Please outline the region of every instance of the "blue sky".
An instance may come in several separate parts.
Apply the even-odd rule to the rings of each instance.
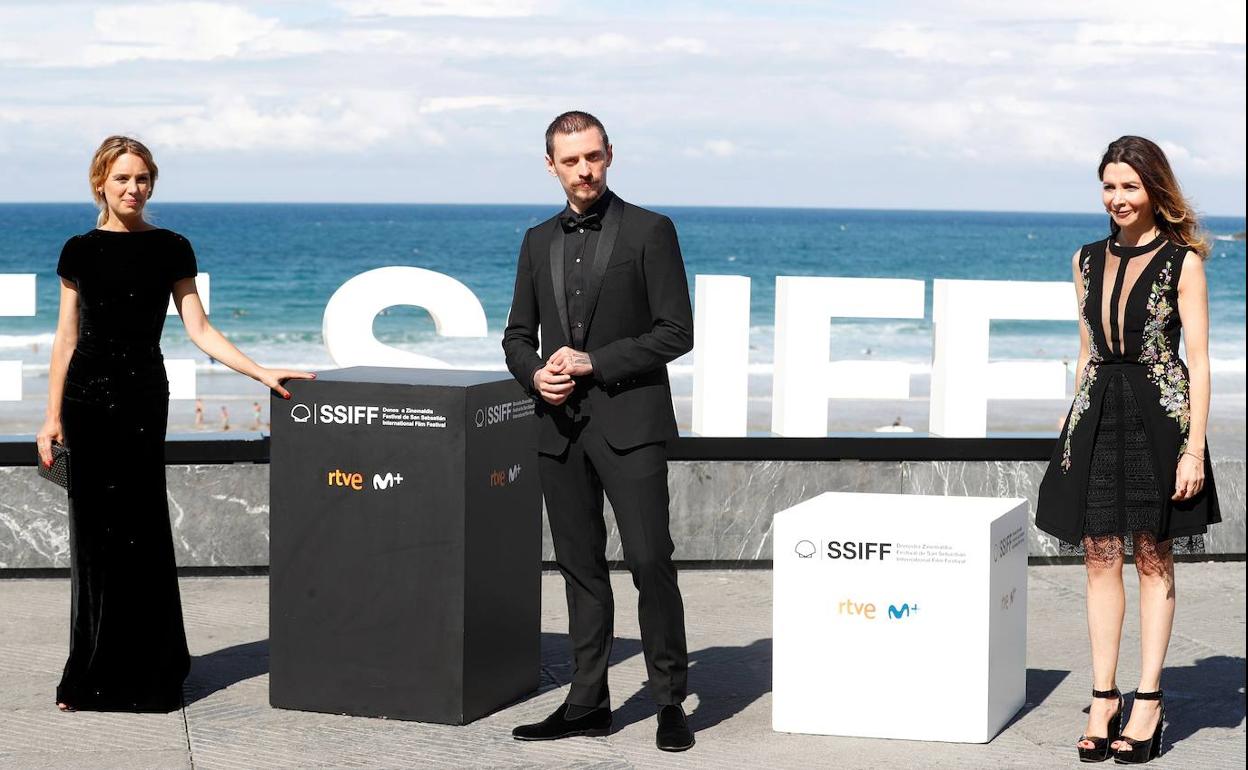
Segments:
[[[9,170],[0,201],[87,201],[85,168],[94,146],[108,133],[132,133],[151,144],[162,170],[157,195],[168,201],[531,202],[558,200],[559,191],[542,167],[542,132],[552,116],[567,108],[589,109],[605,121],[617,152],[611,186],[638,203],[1074,211],[1097,211],[1096,161],[1107,142],[1125,132],[1147,135],[1166,148],[1189,195],[1206,214],[1243,215],[1245,207],[1245,14],[1243,1],[1008,3],[968,0],[939,3],[557,2],[542,0],[353,0],[314,2],[73,3],[0,3],[0,159]]]

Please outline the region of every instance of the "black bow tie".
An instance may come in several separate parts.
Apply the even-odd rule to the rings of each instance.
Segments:
[[[601,230],[601,216],[597,213],[588,213],[579,215],[570,213],[563,216],[560,221],[565,232],[569,233],[580,229]]]

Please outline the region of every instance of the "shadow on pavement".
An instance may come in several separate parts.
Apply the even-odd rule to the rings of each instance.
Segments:
[[[690,725],[695,731],[706,730],[732,718],[770,691],[772,682],[772,639],[759,639],[746,646],[712,647],[690,653],[690,693],[698,695],[698,707],[690,715]],[[1023,707],[1003,729],[1008,728],[1047,699],[1070,672],[1061,670],[1028,669],[1026,673],[1026,699]],[[615,713],[614,727],[617,731],[633,723],[653,718],[657,707],[644,687],[625,702]]]
[[[1071,673],[1067,670],[1058,670],[1036,669],[1030,668],[1026,670],[1025,699],[1024,705],[1005,725],[996,735],[1003,733],[1045,701],[1053,692]]]
[[[183,686],[184,705],[189,705],[240,682],[269,673],[269,639],[259,640],[226,648],[193,658],[190,672]]]
[[[222,649],[203,655],[193,657],[191,670],[183,686],[184,704],[189,705],[240,682],[269,673],[269,639],[263,639]],[[543,632],[540,641],[541,675],[538,688],[514,703],[522,703],[551,689],[567,685],[570,680],[571,658],[566,635]],[[616,637],[613,644],[609,663],[613,665],[641,653],[641,642],[636,639]]]
[[[1162,687],[1165,694],[1166,725],[1164,735],[1163,752],[1204,728],[1237,728],[1245,721],[1245,658],[1221,655],[1200,659],[1190,666],[1167,667],[1163,670]]]
[[[521,702],[551,689],[568,685],[571,679],[571,661],[572,655],[567,634],[543,632],[541,636],[541,657],[542,675],[540,689],[520,700]],[[641,644],[639,639],[614,637],[609,662],[610,667],[641,653]],[[613,689],[619,686],[620,682],[613,682]]]
[[[690,694],[698,695],[698,706],[689,716],[694,731],[706,730],[730,719],[771,691],[772,640],[766,637],[742,646],[712,647],[690,652],[689,680]],[[1206,727],[1236,727],[1245,720],[1244,691],[1245,659],[1218,655],[1198,661],[1195,666],[1168,668],[1164,677],[1174,705],[1168,704],[1167,747]],[[269,673],[269,640],[263,639],[222,649],[193,658],[190,673],[184,685],[184,701],[187,706],[245,680]],[[541,633],[541,679],[538,689],[515,702],[521,703],[569,683],[571,663],[566,634]],[[1045,700],[1071,672],[1059,670],[1027,669],[1026,702],[1004,729],[1008,728]],[[614,731],[654,718],[657,707],[644,682],[639,682],[636,691],[614,711]],[[615,638],[610,659],[612,666],[641,653],[640,639]],[[626,683],[615,681],[617,691]]]
[[[689,714],[690,726],[695,732],[708,729],[736,715],[771,690],[772,639],[757,639],[748,645],[711,647],[691,652],[689,658],[689,692],[698,696],[698,707]],[[657,706],[644,684],[614,712],[614,730],[618,731],[636,722],[655,719]]]

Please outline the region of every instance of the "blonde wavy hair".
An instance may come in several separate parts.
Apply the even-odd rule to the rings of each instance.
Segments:
[[[115,135],[105,139],[94,154],[89,169],[89,183],[94,200],[100,211],[97,220],[97,227],[106,223],[109,218],[109,209],[101,189],[114,162],[123,154],[131,154],[140,157],[148,167],[151,176],[150,185],[154,188],[158,173],[158,168],[149,149],[139,141],[130,137]]]
[[[1199,222],[1193,206],[1184,196],[1165,153],[1157,144],[1143,137],[1126,135],[1110,143],[1098,167],[1098,178],[1103,178],[1104,170],[1109,163],[1125,163],[1137,172],[1154,208],[1155,223],[1160,233],[1174,244],[1188,248],[1203,259],[1208,259],[1212,244]],[[1117,236],[1120,227],[1110,218],[1110,236]]]

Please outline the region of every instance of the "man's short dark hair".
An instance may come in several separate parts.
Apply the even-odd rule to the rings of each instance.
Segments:
[[[546,154],[553,157],[553,139],[556,134],[567,134],[576,133],[594,127],[598,129],[602,137],[604,148],[609,145],[607,133],[602,123],[595,117],[587,112],[579,111],[569,111],[558,115],[550,124],[545,133]]]

